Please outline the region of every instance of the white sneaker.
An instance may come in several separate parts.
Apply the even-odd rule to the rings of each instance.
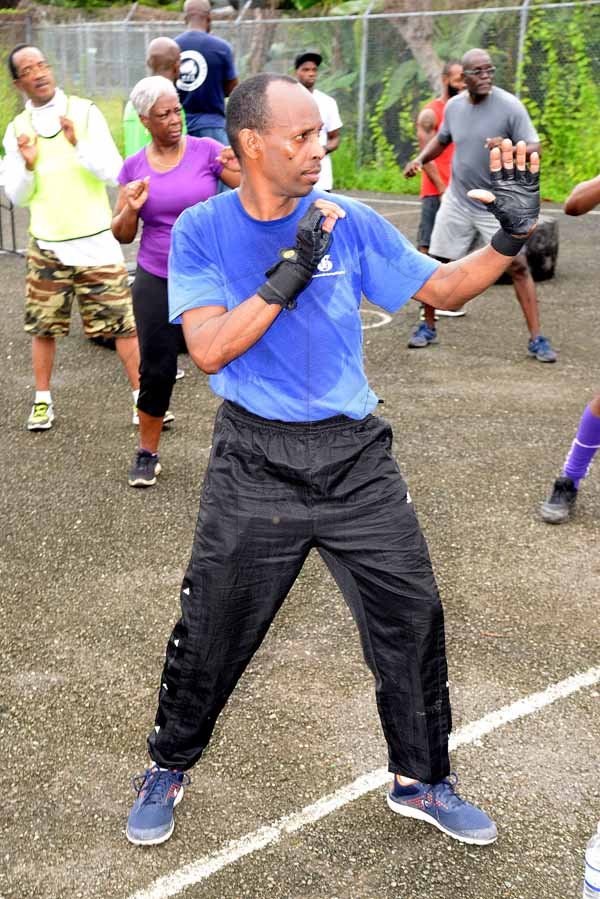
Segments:
[[[178,367],[176,373],[175,380],[181,380],[185,375],[185,371],[181,368]]]
[[[27,429],[32,431],[35,430],[45,430],[51,428],[54,418],[53,405],[43,401],[34,403],[29,417],[27,423]]]

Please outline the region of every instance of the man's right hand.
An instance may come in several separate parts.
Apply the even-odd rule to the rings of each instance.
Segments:
[[[403,170],[403,175],[407,178],[411,178],[417,175],[422,169],[422,164],[417,157],[406,165]]]
[[[133,181],[128,183],[125,188],[125,198],[128,207],[137,213],[147,200],[149,193],[149,184],[150,176],[146,176],[145,178]]]
[[[37,136],[31,136],[26,134],[22,134],[17,137],[17,147],[25,162],[26,168],[31,172],[34,168],[38,153],[37,140]]]
[[[331,239],[331,232],[337,220],[345,216],[345,211],[332,201],[319,199],[310,205],[298,223],[295,247],[280,249],[281,260],[269,269],[266,273],[268,280],[258,289],[257,294],[270,305],[277,305],[290,310],[295,308],[297,295],[311,282],[314,271],[325,254]]]

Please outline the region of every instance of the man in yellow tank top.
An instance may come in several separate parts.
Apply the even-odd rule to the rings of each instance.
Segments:
[[[111,211],[105,184],[115,182],[122,163],[103,116],[90,100],[65,95],[56,85],[50,65],[39,49],[20,43],[9,53],[8,66],[16,88],[27,98],[24,110],[8,125],[4,138],[5,160],[5,190],[13,204],[30,207],[30,243],[27,255],[25,330],[33,336],[32,356],[36,393],[27,425],[29,430],[45,430],[53,426],[54,410],[50,388],[56,337],[68,335],[72,301],[77,298],[86,337],[112,337],[130,383],[135,405],[139,383],[139,352],[123,254],[111,231]]]

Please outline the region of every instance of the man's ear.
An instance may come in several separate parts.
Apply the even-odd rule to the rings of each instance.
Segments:
[[[257,159],[261,154],[263,150],[263,142],[261,136],[255,130],[245,128],[240,130],[238,137],[239,144],[241,149],[241,155],[249,157],[251,159]]]

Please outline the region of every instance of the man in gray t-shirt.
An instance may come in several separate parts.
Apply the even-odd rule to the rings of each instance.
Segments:
[[[524,106],[515,96],[493,85],[494,66],[488,53],[480,49],[472,49],[465,54],[462,61],[466,90],[449,101],[445,109],[444,120],[438,132],[415,158],[404,169],[405,176],[412,177],[426,164],[439,156],[451,141],[455,144],[450,185],[444,194],[431,237],[429,254],[444,259],[457,259],[465,256],[478,240],[487,244],[497,229],[497,220],[480,202],[469,197],[467,192],[484,187],[493,192],[489,171],[489,150],[508,138],[515,144],[519,141],[526,141],[528,158],[532,152],[539,152],[539,137]],[[548,339],[541,334],[536,289],[523,252],[516,256],[508,269],[530,333],[528,352],[540,362],[554,362],[557,357]]]

